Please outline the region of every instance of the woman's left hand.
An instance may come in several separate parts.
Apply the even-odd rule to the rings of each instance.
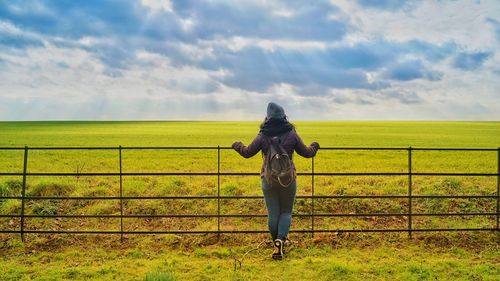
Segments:
[[[238,142],[234,142],[232,145],[232,148],[236,150],[238,150],[240,146],[241,147],[243,144],[243,143],[239,141],[236,141]]]

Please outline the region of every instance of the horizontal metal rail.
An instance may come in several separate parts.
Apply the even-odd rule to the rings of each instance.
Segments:
[[[142,172],[123,172],[121,176],[259,176],[261,173],[249,172],[222,172],[220,173],[214,172]],[[314,175],[315,176],[406,176],[410,173],[398,172],[379,172],[381,173],[371,172],[346,173],[334,172],[331,173],[323,172],[310,173],[306,172],[298,172],[297,175],[310,176]],[[26,173],[26,176],[120,176],[120,173],[115,173],[111,172],[107,173],[63,173],[41,172],[33,172],[29,173]],[[414,176],[470,176],[493,177],[497,177],[498,173],[422,173],[416,172],[411,174]],[[23,176],[23,173],[0,173],[0,176]]]
[[[232,217],[236,218],[251,217],[267,217],[267,214],[163,214],[165,215],[157,214],[152,215],[146,214],[135,214],[113,215],[74,215],[70,214],[52,215],[41,215],[25,214],[24,218],[123,218],[165,218],[174,217],[199,218],[224,217]],[[317,213],[313,214],[293,214],[294,217],[309,217],[313,216],[324,217],[364,217],[409,216],[409,213],[350,213],[346,214],[336,213]],[[496,212],[481,213],[476,212],[474,213],[412,213],[411,216],[496,216]],[[23,215],[17,214],[0,214],[0,217],[20,217]]]
[[[21,200],[22,204],[21,214],[0,214],[0,218],[20,218],[20,229],[0,229],[0,233],[19,233],[24,242],[24,235],[28,233],[49,234],[120,234],[122,238],[124,234],[218,234],[253,233],[267,233],[267,230],[232,230],[222,229],[220,223],[222,218],[265,218],[268,214],[241,214],[221,213],[221,207],[223,200],[263,199],[263,196],[242,195],[236,196],[226,196],[220,195],[220,177],[225,176],[260,176],[258,172],[221,172],[220,167],[221,162],[220,151],[233,149],[231,147],[213,146],[199,146],[195,147],[183,146],[176,147],[172,146],[127,146],[47,147],[0,147],[0,151],[5,150],[24,151],[23,172],[10,172],[0,171],[0,176],[16,176],[23,177],[22,196],[1,196],[0,200]],[[403,151],[408,153],[408,170],[404,172],[314,172],[314,158],[312,158],[312,172],[299,172],[298,176],[311,176],[312,190],[310,195],[297,195],[297,199],[311,200],[311,213],[297,213],[292,215],[298,217],[311,218],[311,224],[310,229],[294,229],[289,232],[301,233],[332,232],[408,232],[410,237],[415,232],[448,231],[499,231],[500,210],[500,148],[451,148],[379,147],[325,147],[320,150],[348,151],[352,150],[375,151]],[[217,150],[217,172],[166,172],[162,171],[154,172],[122,172],[122,152],[127,150]],[[37,150],[107,150],[119,152],[119,172],[90,172],[86,173],[76,172],[29,172],[27,168],[28,164],[28,152]],[[123,196],[122,183],[123,178],[135,176],[188,176],[217,177],[217,195],[198,196],[194,195],[170,196]],[[106,176],[120,178],[120,196],[30,196],[27,191],[26,177],[73,177]],[[315,176],[342,176],[408,176],[408,194],[402,195],[319,195],[314,193]],[[453,151],[476,152],[496,152],[498,156],[497,167],[497,172],[479,172],[473,173],[453,172],[415,172],[412,168],[412,151]],[[416,176],[497,177],[497,191],[492,194],[455,195],[414,195],[412,179]],[[119,200],[120,214],[34,214],[30,212],[26,213],[25,208],[26,203],[34,200]],[[123,204],[124,200],[217,200],[217,213],[197,214],[127,214],[124,210]],[[371,200],[383,199],[396,200],[401,200],[408,203],[408,209],[403,212],[389,213],[318,213],[313,202],[320,200],[332,200],[366,199]],[[167,218],[217,218],[217,230],[151,230],[131,231],[124,229],[124,219],[135,219]],[[447,199],[479,199],[496,200],[496,212],[487,211],[481,212],[415,212],[412,208],[412,202],[426,199],[440,200]],[[346,217],[366,219],[377,217],[398,217],[408,221],[408,228],[388,229],[318,229],[314,217],[326,218],[331,217]],[[120,225],[119,230],[47,230],[31,229],[25,226],[27,219],[39,219],[45,219],[88,219],[92,218],[103,219],[120,219]],[[443,228],[416,228],[412,223],[412,217],[450,217],[480,216],[485,217],[496,217],[495,227]]]
[[[154,230],[140,231],[102,231],[80,230],[25,230],[25,233],[52,234],[142,234],[140,235],[149,234],[219,234],[217,233],[226,234],[235,234],[242,233],[240,234],[261,233],[268,233],[267,230],[200,230],[190,230],[182,231],[184,230],[161,231]],[[407,229],[316,229],[315,232],[344,233],[377,232],[407,232]],[[496,228],[427,228],[425,229],[414,229],[415,232],[427,232],[450,231],[496,231]],[[310,233],[312,230],[289,230],[293,233]],[[19,233],[19,231],[13,230],[0,230],[0,233]]]
[[[121,200],[119,199],[128,200],[159,200],[170,199],[174,200],[176,199],[187,200],[210,199],[263,199],[263,196],[212,196],[206,195],[208,196],[125,196],[121,197],[117,196],[99,196],[87,197],[77,196],[73,197],[55,196],[25,196],[24,200]],[[407,199],[411,196],[403,195],[313,195],[315,196],[307,195],[297,195],[295,199],[373,199]],[[414,195],[410,198],[419,199],[496,199],[497,195]],[[24,198],[20,196],[6,196],[4,197],[0,197],[0,199],[16,199],[20,200]]]
[[[229,146],[157,146],[121,146],[122,150],[219,150],[217,149],[225,150],[229,150],[233,148]],[[29,147],[29,150],[119,150],[119,146],[80,146],[76,147],[66,146],[55,147],[51,146],[37,146],[33,147]],[[418,147],[412,147],[412,150],[427,151],[497,151],[497,148],[454,148]],[[321,147],[321,150],[395,150],[404,151],[408,150],[408,147]],[[0,150],[24,150],[24,147],[0,147]]]

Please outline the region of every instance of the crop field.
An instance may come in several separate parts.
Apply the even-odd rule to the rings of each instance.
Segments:
[[[36,279],[45,280],[75,279],[188,280],[383,280],[394,279],[417,280],[500,280],[499,232],[484,231],[480,232],[459,232],[415,233],[413,239],[408,239],[407,233],[320,233],[313,237],[308,233],[290,233],[293,247],[284,261],[274,263],[270,258],[270,245],[245,254],[269,236],[265,234],[224,234],[218,239],[217,234],[177,235],[125,235],[123,243],[118,235],[27,234],[25,243],[21,242],[18,234],[0,234],[0,280]],[[229,146],[240,139],[247,146],[257,134],[259,122],[0,122],[0,147],[81,146]],[[300,136],[307,145],[316,140],[323,147],[431,147],[498,148],[500,144],[500,122],[345,121],[303,122],[294,123]],[[124,150],[122,154],[122,172],[218,172],[217,150]],[[119,172],[119,150],[29,150],[27,171],[34,173],[70,173]],[[408,151],[320,150],[314,160],[314,172],[408,172]],[[120,195],[119,176],[79,176],[66,177],[44,176],[27,176],[26,196],[106,197]],[[123,176],[123,196],[202,196],[217,195],[218,176]],[[412,151],[412,172],[479,173],[498,173],[498,151]],[[315,176],[314,195],[408,195],[408,176]],[[498,177],[464,176],[413,176],[412,195],[497,195]],[[120,215],[120,200],[51,200],[26,200],[25,215]],[[195,214],[217,214],[217,200],[195,199],[162,199],[134,200],[123,200],[123,212],[128,215]],[[315,213],[405,213],[408,208],[408,199],[314,199]],[[416,198],[412,206],[414,213],[496,213],[497,201],[491,198],[467,198],[437,199]],[[123,218],[124,231],[217,230],[217,217],[199,218]],[[25,219],[25,230],[120,230],[120,218],[29,218]],[[369,217],[316,217],[315,229],[395,229],[408,227],[408,218],[403,216]],[[413,217],[413,228],[495,228],[497,216],[475,216]],[[258,176],[221,176],[220,193],[224,196],[262,196]],[[220,172],[259,172],[262,160],[260,153],[249,159],[242,158],[233,150],[221,149]],[[266,214],[263,199],[222,199],[221,214]],[[221,218],[221,230],[267,230],[267,217],[227,217]],[[23,150],[0,150],[0,172],[23,172]],[[21,196],[22,176],[0,176],[0,196]],[[21,214],[21,199],[0,200],[0,214]],[[311,176],[299,176],[297,195],[311,195]],[[311,199],[296,199],[294,214],[310,214],[312,206]],[[309,230],[312,218],[295,216],[292,223],[292,230]],[[20,229],[19,218],[0,217],[0,230]],[[312,160],[293,155],[298,172],[311,172]],[[235,260],[244,257],[240,266]]]

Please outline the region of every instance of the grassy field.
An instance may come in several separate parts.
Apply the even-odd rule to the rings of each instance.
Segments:
[[[251,252],[246,256],[242,268],[233,269],[234,257],[240,257],[268,236],[264,235],[223,235],[219,243],[214,235],[144,237],[129,235],[122,245],[117,236],[105,236],[27,235],[27,243],[21,243],[16,235],[0,235],[0,267],[0,280],[36,279],[45,280],[74,279],[139,279],[160,277],[164,280],[358,280],[362,279],[385,280],[393,279],[418,280],[498,280],[500,260],[498,249],[498,233],[478,233],[443,233],[417,234],[413,240],[408,240],[404,234],[323,234],[311,239],[310,235],[291,234],[295,247],[283,263],[270,262],[268,248]],[[233,141],[240,140],[247,144],[257,135],[259,122],[0,122],[0,147],[25,146],[230,146]],[[495,148],[500,146],[500,122],[373,122],[344,121],[340,122],[296,122],[297,130],[306,144],[317,140],[322,146],[391,147],[480,147]],[[123,150],[123,172],[217,172],[217,150],[183,150],[167,151],[145,150]],[[315,172],[407,172],[407,151],[334,151],[320,150],[315,160]],[[118,151],[67,151],[42,150],[29,152],[28,172],[118,172]],[[413,151],[413,172],[462,172],[497,173],[497,152]],[[31,196],[117,196],[119,192],[119,177],[28,177],[26,193]],[[217,195],[217,177],[137,177],[123,179],[123,196]],[[405,195],[408,187],[407,176],[335,177],[316,176],[315,181],[315,195]],[[497,181],[496,177],[436,177],[420,176],[413,179],[413,195],[496,195]],[[120,214],[119,202],[111,200],[33,200],[26,203],[26,214]],[[212,200],[176,201],[154,200],[125,200],[124,207],[125,214],[188,214],[217,213],[217,202]],[[406,200],[326,199],[315,201],[315,213],[360,213],[405,212],[408,208]],[[413,212],[496,212],[496,201],[491,199],[416,199],[413,203]],[[131,219],[124,219],[124,230],[217,230],[216,218],[200,219]],[[316,218],[315,227],[325,229],[402,228],[407,227],[407,217],[338,217],[332,218]],[[119,219],[30,218],[25,221],[27,229],[119,230]],[[413,226],[421,228],[460,227],[492,228],[495,224],[495,217],[454,216],[450,217],[414,217]],[[221,195],[261,195],[258,177],[221,177]],[[243,159],[231,150],[221,150],[221,172],[258,172],[262,161],[259,154],[250,159]],[[266,214],[263,200],[228,200],[221,200],[221,214]],[[222,230],[266,229],[266,218],[223,218],[221,226]],[[0,151],[0,172],[22,172],[23,151]],[[0,194],[7,196],[20,196],[21,177],[0,177]],[[20,200],[2,200],[0,204],[0,214],[20,214]],[[297,195],[309,195],[311,191],[311,177],[299,177]],[[311,200],[301,199],[296,201],[294,212],[308,214],[311,210]],[[311,160],[294,156],[299,173],[311,171]],[[19,229],[19,219],[0,218],[0,229]],[[309,229],[310,218],[294,217],[292,229]]]

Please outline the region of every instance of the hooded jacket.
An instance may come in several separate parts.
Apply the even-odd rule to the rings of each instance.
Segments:
[[[301,156],[308,158],[314,157],[318,149],[320,148],[318,142],[313,142],[310,146],[306,146],[298,135],[295,130],[291,130],[288,135],[284,134],[286,137],[282,142],[283,147],[292,161],[292,166],[295,172],[296,170],[295,166],[293,162],[293,152],[295,151]],[[260,132],[248,146],[246,146],[240,142],[235,142],[232,147],[242,156],[246,158],[250,158],[256,154],[261,150],[264,156],[268,152],[269,148],[269,141],[265,138],[269,138]],[[261,171],[261,177],[264,176],[264,169],[265,163],[263,163]]]

